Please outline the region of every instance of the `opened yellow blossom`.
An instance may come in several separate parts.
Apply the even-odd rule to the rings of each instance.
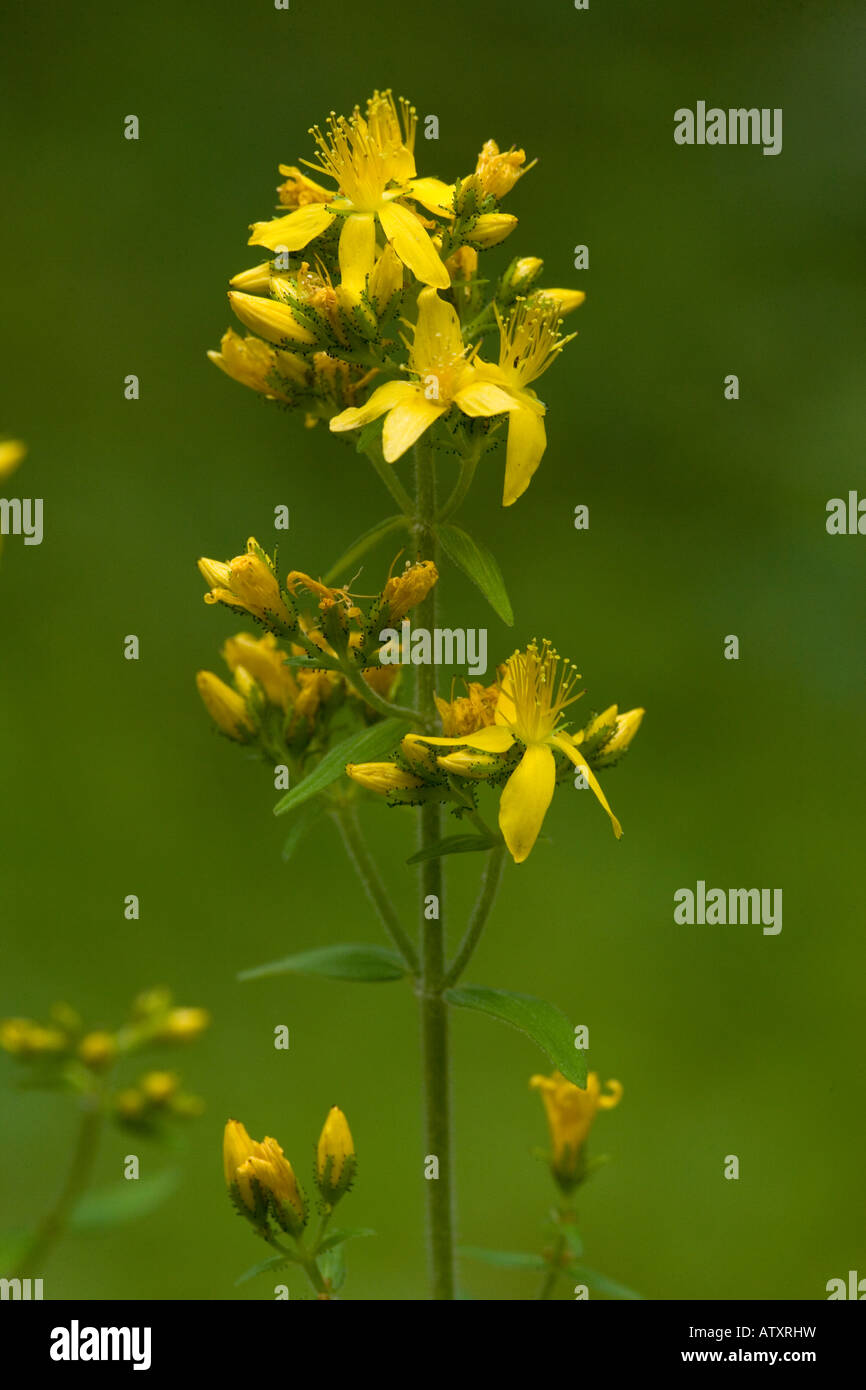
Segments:
[[[296,253],[324,233],[339,216],[342,221],[339,251],[343,279],[362,284],[374,265],[377,223],[396,254],[421,283],[445,289],[450,278],[418,214],[402,200],[409,198],[442,217],[451,215],[452,188],[438,180],[417,177],[413,153],[417,120],[415,110],[401,98],[399,110],[391,92],[375,93],[363,117],[357,109],[349,119],[331,114],[324,133],[317,127],[312,131],[319,150],[319,161],[308,166],[334,180],[337,188],[329,193],[319,185],[301,189],[297,170],[290,169],[290,194],[310,193],[305,202],[298,195],[295,210],[284,216],[254,225],[249,243]]]
[[[330,420],[330,430],[338,432],[359,428],[384,414],[383,451],[385,461],[392,463],[399,459],[432,424],[455,406],[469,417],[490,417],[515,409],[519,403],[508,391],[481,372],[476,364],[468,360],[456,311],[432,289],[424,289],[418,296],[418,317],[409,354],[409,368],[416,380],[389,382],[376,389],[364,406],[346,410]]]
[[[495,712],[495,724],[475,732],[445,739],[411,735],[432,746],[463,746],[494,754],[505,754],[518,745],[523,751],[501,794],[498,822],[508,848],[516,864],[525,861],[534,846],[554,792],[557,771],[554,750],[560,751],[579,769],[610,818],[617,839],[623,832],[579,746],[562,725],[564,712],[583,692],[574,693],[578,672],[545,641],[539,646],[534,642],[508,659]]]
[[[609,1080],[603,1093],[597,1073],[589,1073],[586,1089],[580,1088],[564,1078],[557,1070],[551,1076],[535,1075],[530,1079],[530,1086],[541,1093],[547,1116],[552,1145],[552,1170],[559,1184],[567,1189],[580,1179],[582,1168],[582,1151],[598,1110],[615,1108],[624,1093],[621,1084],[615,1080]]]
[[[526,491],[546,449],[545,406],[530,387],[548,368],[565,345],[574,335],[563,337],[558,334],[559,315],[554,305],[543,305],[534,308],[525,303],[518,304],[505,322],[497,311],[500,333],[499,366],[480,365],[479,371],[486,378],[496,382],[509,391],[514,404],[509,416],[503,506],[510,506]]]

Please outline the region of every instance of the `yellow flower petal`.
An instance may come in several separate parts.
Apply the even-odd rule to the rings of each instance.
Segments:
[[[515,741],[512,732],[503,726],[492,725],[459,737],[430,737],[418,735],[407,735],[409,739],[436,746],[457,747],[466,747],[494,753],[505,753],[512,747]]]
[[[550,748],[542,744],[533,744],[527,748],[518,766],[507,782],[500,801],[499,826],[515,863],[521,863],[528,857],[537,839],[547,810],[554,794],[556,770],[555,760]]]
[[[387,382],[377,389],[362,407],[350,407],[330,420],[330,430],[337,432],[358,428],[376,419],[410,396],[417,394],[417,387],[406,381]]]
[[[356,299],[364,289],[373,269],[375,257],[375,219],[373,214],[350,214],[344,221],[339,243],[339,261],[342,287]]]
[[[414,331],[410,360],[413,368],[420,377],[438,364],[462,358],[464,348],[458,316],[453,306],[439,296],[435,289],[426,288],[418,295],[418,316]]]
[[[390,410],[385,421],[383,433],[383,452],[386,463],[394,463],[413,445],[423,432],[449,408],[440,402],[427,400],[422,390],[416,387],[402,402]]]
[[[512,411],[509,420],[503,500],[503,506],[510,506],[526,491],[546,449],[546,433],[543,415],[525,405],[521,405]]]
[[[514,412],[520,409],[514,398],[499,386],[490,381],[473,377],[455,393],[454,401],[463,413],[472,417],[488,417],[508,411]]]
[[[401,260],[423,284],[446,290],[450,285],[450,277],[418,217],[409,209],[392,201],[381,204],[378,214],[383,230]]]
[[[413,178],[406,186],[406,195],[421,203],[426,209],[441,216],[454,217],[454,186],[432,177]]]
[[[313,203],[296,210],[286,216],[269,221],[254,224],[248,244],[265,246],[274,251],[283,248],[290,252],[301,250],[328,228],[335,217],[324,204]]]
[[[566,735],[555,735],[551,741],[564,752],[576,768],[581,771],[594,794],[609,816],[617,840],[622,836],[622,827],[612,811],[597,780],[571,739]]]

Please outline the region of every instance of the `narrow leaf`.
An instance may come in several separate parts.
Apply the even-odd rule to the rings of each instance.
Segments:
[[[284,974],[296,974],[313,975],[349,981],[368,982],[392,981],[403,977],[407,971],[403,962],[396,952],[377,945],[345,944],[316,949],[296,954],[275,962],[241,971],[237,978],[242,981]]]
[[[491,988],[467,986],[446,991],[445,998],[452,1004],[486,1013],[522,1031],[536,1042],[566,1079],[581,1087],[586,1087],[587,1063],[585,1052],[574,1047],[574,1033],[567,1017],[556,1007],[542,1000],[526,995]]]
[[[372,1228],[346,1228],[332,1231],[322,1242],[319,1248],[320,1253],[325,1252],[351,1239],[373,1236],[377,1233]]]
[[[454,564],[458,566],[482,593],[497,614],[508,626],[512,626],[514,621],[513,612],[499,565],[492,553],[461,529],[451,524],[445,524],[438,529],[438,536],[445,552]]]
[[[288,862],[293,856],[307,832],[322,814],[322,805],[312,802],[307,802],[291,820],[289,831],[281,852],[281,856],[284,862]]]
[[[547,1262],[542,1255],[520,1252],[502,1251],[470,1246],[460,1247],[459,1253],[462,1257],[479,1261],[500,1268],[520,1269],[536,1271],[544,1270],[548,1267]]]
[[[323,581],[327,585],[348,581],[357,563],[380,539],[399,530],[408,529],[410,523],[405,515],[397,515],[380,522],[358,537],[328,571]]]
[[[350,736],[334,747],[324,756],[313,771],[293,788],[289,790],[274,808],[274,815],[280,815],[294,809],[325,789],[343,775],[346,763],[376,761],[394,749],[411,727],[407,721],[393,718],[384,720]]]
[[[586,1266],[576,1264],[571,1266],[569,1272],[572,1277],[601,1293],[607,1294],[612,1298],[624,1300],[643,1301],[643,1296],[631,1289]]]
[[[409,866],[452,854],[487,851],[502,843],[498,837],[479,834],[468,834],[447,837],[415,853],[406,862]]]
[[[262,1273],[277,1269],[294,1261],[290,1255],[281,1254],[270,1258],[250,1267],[235,1280],[236,1287],[245,1283]]]
[[[92,1231],[109,1229],[124,1222],[150,1214],[174,1193],[179,1183],[180,1173],[179,1168],[167,1168],[155,1175],[137,1180],[130,1180],[87,1194],[81,1199],[71,1217],[70,1228],[79,1231]]]

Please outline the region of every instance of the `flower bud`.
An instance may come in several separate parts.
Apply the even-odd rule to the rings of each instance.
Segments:
[[[292,388],[306,385],[308,374],[307,361],[296,353],[275,348],[254,336],[242,337],[230,328],[222,337],[219,352],[211,350],[207,354],[209,359],[233,380],[273,400],[290,402]]]
[[[138,1085],[146,1099],[151,1105],[158,1106],[164,1105],[176,1094],[179,1084],[179,1078],[175,1073],[164,1071],[153,1071],[144,1075]]]
[[[317,1183],[323,1199],[328,1206],[333,1206],[349,1188],[354,1178],[357,1166],[353,1139],[345,1116],[339,1108],[335,1106],[329,1111],[317,1145],[316,1170]]]
[[[252,1140],[240,1122],[229,1120],[225,1128],[223,1150],[225,1180],[233,1200],[240,1210],[259,1227],[265,1227],[269,1216],[273,1216],[279,1226],[293,1235],[298,1235],[306,1223],[306,1206],[291,1166],[277,1141],[269,1137],[260,1142]]]
[[[288,343],[310,346],[316,344],[316,335],[297,318],[290,304],[230,290],[228,296],[233,310],[243,324],[274,344]]]
[[[403,291],[403,265],[388,242],[376,262],[369,280],[368,292],[372,300],[377,314],[382,315],[394,297]]]
[[[271,264],[268,260],[233,276],[229,282],[234,289],[247,293],[258,294],[268,294],[270,288],[271,270]]]
[[[203,703],[220,732],[236,741],[243,743],[249,742],[256,730],[247,710],[247,705],[242,696],[211,672],[202,670],[197,673],[196,684]]]
[[[249,538],[246,553],[226,563],[205,559],[198,560],[198,568],[212,589],[205,596],[205,602],[211,604],[218,603],[247,612],[267,626],[275,626],[281,631],[291,623],[291,617],[282,598],[279,585],[272,565],[254,539]]]
[[[345,771],[349,777],[371,791],[384,795],[397,790],[412,790],[424,785],[423,780],[400,768],[396,764],[389,762],[371,762],[360,764],[347,764]]]
[[[517,225],[518,220],[514,215],[497,213],[479,215],[466,234],[466,239],[473,246],[483,249],[488,249],[499,244],[507,238]]]
[[[2,440],[0,444],[0,481],[4,480],[12,474],[26,455],[27,451],[26,446],[18,440]]]
[[[485,194],[500,199],[508,193],[519,179],[532,165],[524,167],[526,158],[524,150],[514,148],[501,152],[496,141],[491,139],[486,141],[477,159],[475,174],[476,181]]]
[[[154,1035],[157,1040],[170,1043],[181,1043],[195,1040],[210,1024],[210,1015],[205,1009],[194,1007],[181,1007],[171,1009]]]
[[[78,1056],[87,1066],[94,1070],[100,1070],[109,1065],[117,1056],[118,1048],[117,1040],[114,1035],[104,1031],[95,1031],[86,1035],[81,1040],[78,1046]]]
[[[66,1052],[68,1045],[68,1040],[64,1032],[57,1028],[47,1027],[29,1019],[15,1018],[8,1018],[0,1021],[0,1048],[24,1060]]]
[[[258,639],[247,633],[242,632],[227,640],[222,650],[223,657],[232,673],[243,667],[261,685],[270,703],[286,708],[298,688],[290,667],[285,664],[285,653],[277,647],[276,637],[269,633]]]
[[[584,303],[586,296],[585,292],[577,290],[552,288],[544,288],[536,291],[531,297],[530,302],[532,306],[542,309],[553,307],[560,318],[571,312]]]
[[[459,749],[452,753],[438,756],[437,761],[439,768],[449,774],[475,780],[488,780],[500,773],[505,765],[502,758],[479,750]]]
[[[524,257],[513,260],[504,273],[501,279],[498,299],[507,303],[518,296],[526,294],[543,270],[543,261],[535,257]]]

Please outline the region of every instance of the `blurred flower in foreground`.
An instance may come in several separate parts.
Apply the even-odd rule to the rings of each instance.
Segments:
[[[26,446],[18,440],[0,440],[0,482],[11,476],[25,456],[27,451]]]

